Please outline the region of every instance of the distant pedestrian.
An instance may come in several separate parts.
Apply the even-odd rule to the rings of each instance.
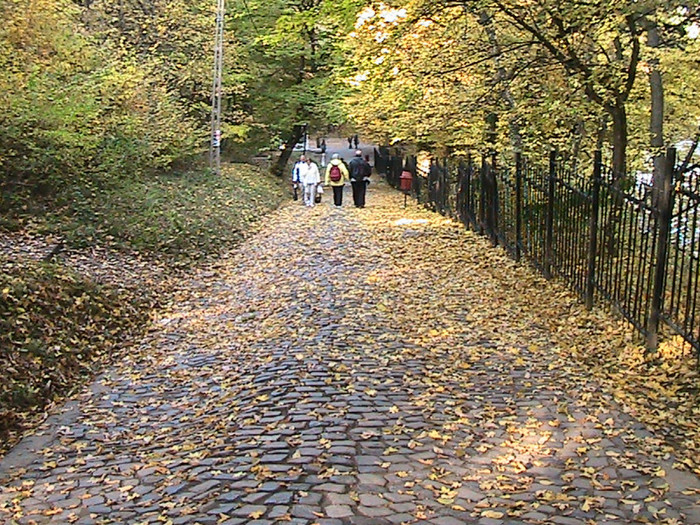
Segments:
[[[325,176],[325,184],[326,186],[330,185],[332,187],[335,206],[342,206],[342,201],[344,184],[349,178],[348,170],[339,155],[340,154],[334,153],[332,158],[326,169]]]
[[[327,147],[326,142],[324,137],[321,142],[320,148],[321,152],[321,167],[325,167],[326,165],[326,153]]]
[[[357,134],[355,134],[353,138],[355,150],[359,148],[359,138]]]
[[[315,203],[316,194],[317,190],[317,186],[320,182],[320,174],[317,166],[309,156],[305,160],[305,166],[300,171],[301,183],[302,181],[304,192],[304,202],[306,206],[313,207]]]
[[[294,165],[292,172],[292,178],[293,198],[295,201],[298,200],[298,192],[301,187],[301,171],[305,169],[305,163],[306,159],[303,154],[299,159]]]
[[[371,168],[369,164],[362,156],[362,151],[358,149],[355,153],[355,157],[349,162],[349,173],[353,191],[353,199],[355,207],[364,208],[365,206],[366,188],[369,183],[371,174]]]
[[[347,138],[348,144],[348,148],[351,149],[353,148],[353,137],[351,136]]]

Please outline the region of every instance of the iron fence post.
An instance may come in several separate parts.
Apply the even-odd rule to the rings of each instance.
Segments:
[[[445,203],[446,213],[449,217],[453,217],[452,192],[453,189],[449,169],[450,171],[450,162],[449,157],[445,157],[445,163],[444,167],[445,171],[444,173],[445,191]]]
[[[522,234],[522,153],[518,150],[515,154],[516,165],[515,180],[515,214],[516,228],[515,237],[516,235],[514,253],[516,262],[519,262],[521,258]]]
[[[490,181],[492,185],[491,206],[491,219],[494,245],[498,245],[498,235],[499,231],[498,224],[498,206],[499,202],[498,185],[496,174],[496,151],[491,151],[491,158]]]
[[[602,152],[597,149],[594,154],[594,161],[592,185],[591,204],[591,212],[589,224],[588,263],[587,268],[585,298],[585,305],[588,310],[592,309],[593,304],[595,285],[595,271],[597,254],[598,226],[600,199]]]
[[[549,157],[548,195],[547,200],[546,227],[545,247],[544,268],[544,276],[548,279],[552,278],[551,269],[553,254],[553,235],[554,213],[555,184],[556,170],[556,163],[557,155],[556,150],[551,150]]]
[[[486,229],[486,214],[485,210],[486,198],[486,181],[487,163],[486,156],[482,155],[480,174],[481,184],[480,183],[479,210],[479,233],[483,234]]]
[[[658,346],[658,334],[661,315],[666,277],[666,269],[673,205],[673,194],[676,154],[675,148],[669,148],[666,152],[664,161],[663,180],[661,188],[661,194],[658,199],[658,211],[659,231],[657,243],[654,282],[649,319],[647,327],[647,342],[646,346],[648,351],[655,351]]]
[[[472,203],[473,200],[472,193],[473,159],[470,151],[468,155],[467,164],[466,181],[467,179],[466,185],[465,206],[468,219],[472,224],[472,228],[476,229],[476,225],[474,223],[474,209]]]

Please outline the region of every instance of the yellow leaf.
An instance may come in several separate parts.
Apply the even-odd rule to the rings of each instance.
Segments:
[[[505,513],[498,511],[489,510],[485,510],[480,514],[484,517],[495,519],[499,519],[503,517]]]

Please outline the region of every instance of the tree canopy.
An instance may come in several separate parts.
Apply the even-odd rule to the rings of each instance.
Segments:
[[[518,149],[541,150],[547,146],[575,152],[583,142],[593,147],[602,141],[613,147],[613,163],[617,173],[624,174],[628,169],[629,151],[650,153],[651,78],[656,71],[663,80],[655,89],[663,89],[665,103],[666,145],[692,136],[700,120],[700,100],[686,88],[698,85],[698,6],[690,2],[525,2],[521,0],[479,0],[464,2],[433,0],[414,0],[390,5],[379,3],[366,6],[359,16],[351,37],[357,45],[352,68],[345,80],[355,89],[348,99],[349,113],[359,124],[384,138],[414,144],[425,142],[440,146],[476,147],[487,138],[486,116],[497,117],[498,139]],[[656,42],[649,40],[652,30],[657,32]]]
[[[401,0],[390,3],[361,0],[229,0],[227,8],[224,66],[224,145],[230,154],[247,153],[298,139],[299,124],[308,124],[312,131],[347,122],[377,141],[463,150],[490,142],[533,153],[554,147],[573,155],[608,144],[616,172],[623,174],[665,146],[694,136],[700,117],[699,89],[700,7],[686,0],[603,2],[496,0]],[[0,62],[6,74],[0,78],[0,163],[6,175],[2,183],[5,192],[27,187],[40,195],[79,179],[103,180],[105,176],[163,170],[197,156],[207,149],[215,7],[209,0],[94,0],[78,3],[65,0],[16,0],[0,4]]]

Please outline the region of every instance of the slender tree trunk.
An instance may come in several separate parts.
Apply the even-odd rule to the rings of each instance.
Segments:
[[[650,139],[650,143],[653,153],[653,184],[656,189],[663,187],[663,167],[664,159],[663,155],[664,137],[663,123],[664,119],[664,98],[663,81],[658,57],[654,56],[649,62],[650,70],[649,78],[651,98]],[[648,20],[649,24],[647,34],[648,45],[653,49],[658,49],[660,42],[658,28],[655,21]]]
[[[576,173],[578,166],[579,159],[581,148],[581,143],[586,131],[584,120],[578,119],[575,124],[572,132],[571,163],[571,168],[573,173]]]
[[[627,117],[625,103],[617,100],[614,106],[609,107],[609,112],[612,118],[613,150],[613,155],[612,166],[614,179],[618,181],[626,178],[626,158],[628,142]]]
[[[503,88],[501,92],[501,97],[510,111],[514,110],[516,106],[516,102],[510,91],[507,81],[509,76],[502,64],[500,59],[501,49],[491,16],[485,11],[481,11],[480,16],[480,23],[483,27],[489,39],[496,68],[498,82],[503,83]],[[509,116],[509,126],[511,143],[517,151],[522,151],[522,138],[519,123],[515,117]]]
[[[597,131],[596,142],[596,149],[602,152],[605,141],[605,137],[607,133],[607,113],[603,113],[599,120],[599,126]]]
[[[291,155],[294,147],[299,141],[303,135],[304,131],[304,127],[300,125],[295,125],[285,145],[285,146],[276,162],[273,166],[271,171],[275,176],[281,177],[284,175],[285,169]]]

